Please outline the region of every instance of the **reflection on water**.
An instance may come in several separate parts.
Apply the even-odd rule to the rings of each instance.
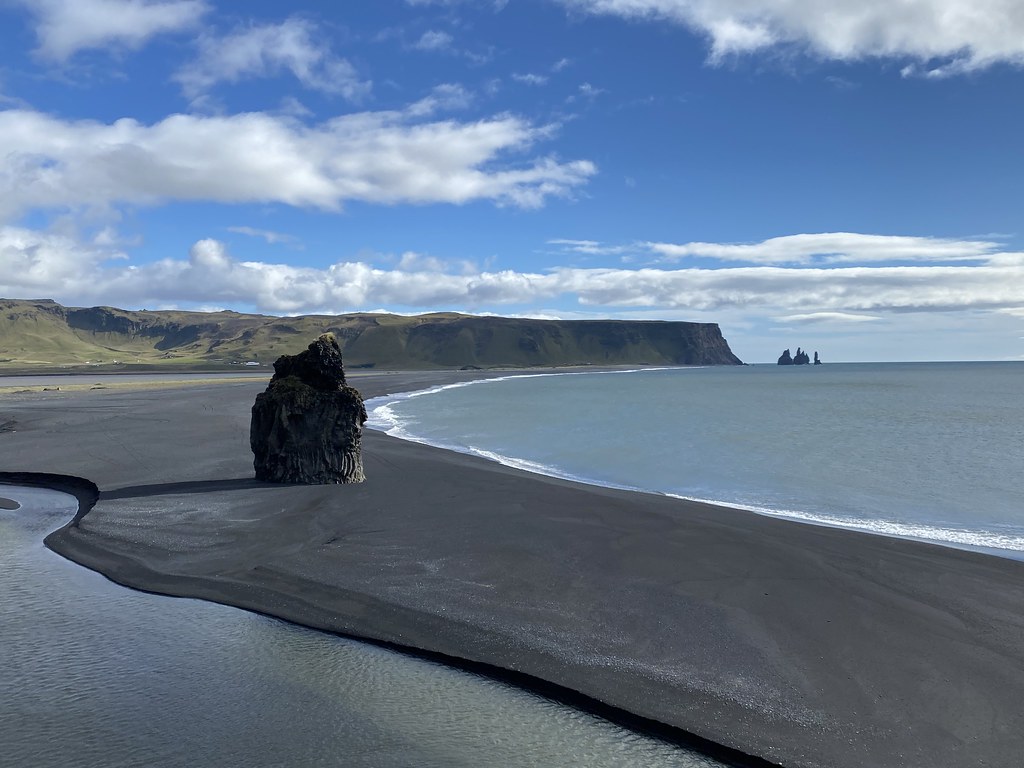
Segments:
[[[21,502],[22,510],[0,510],[0,691],[0,736],[5,764],[40,766],[312,766],[452,768],[458,766],[716,766],[715,762],[515,688],[448,667],[231,608],[203,602],[145,594],[121,587],[44,549],[41,539],[75,513],[75,499],[52,491],[3,487],[5,496]]]

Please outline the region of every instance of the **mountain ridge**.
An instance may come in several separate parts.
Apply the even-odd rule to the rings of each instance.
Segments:
[[[223,311],[216,312],[125,310],[113,307],[68,307],[49,299],[0,299],[0,372],[39,370],[230,370],[233,366],[269,367],[280,354],[296,354],[323,332],[334,332],[342,348],[346,367],[393,370],[603,365],[741,365],[716,324],[667,321],[598,320],[549,320],[467,315],[441,312],[412,316],[362,313],[284,317]]]

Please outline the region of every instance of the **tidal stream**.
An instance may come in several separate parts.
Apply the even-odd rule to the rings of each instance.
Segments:
[[[66,522],[78,508],[75,498],[55,491],[0,485],[0,495],[21,505],[0,504],[0,738],[4,765],[71,768],[78,766],[311,766],[451,768],[458,766],[636,766],[646,768],[716,766],[720,763],[506,684],[440,664],[205,601],[165,597],[124,588],[45,549],[43,536]]]

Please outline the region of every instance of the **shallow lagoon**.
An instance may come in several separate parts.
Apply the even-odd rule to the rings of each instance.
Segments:
[[[49,490],[4,488],[4,496],[21,502],[22,509],[0,511],[0,641],[5,657],[0,669],[0,738],[10,765],[55,766],[134,765],[307,766],[566,766],[714,766],[718,763],[505,684],[438,664],[225,606],[143,593],[124,588],[45,549],[41,539],[75,513],[75,499]]]

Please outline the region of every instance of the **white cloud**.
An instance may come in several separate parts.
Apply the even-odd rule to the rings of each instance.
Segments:
[[[116,46],[137,50],[152,37],[163,33],[180,32],[194,27],[210,7],[202,0],[20,0],[36,20],[36,34],[39,41],[38,54],[51,60],[65,61],[79,51],[90,49],[105,49]]]
[[[516,81],[527,85],[536,86],[545,85],[548,81],[548,77],[531,73],[520,74],[515,72],[511,77]]]
[[[536,126],[511,114],[470,122],[424,119],[429,111],[422,104],[410,110],[352,113],[310,126],[286,116],[255,113],[226,116],[174,115],[150,126],[128,118],[108,124],[91,121],[71,121],[28,110],[0,110],[0,222],[32,210],[105,208],[125,204],[155,204],[171,200],[231,203],[270,202],[335,210],[354,200],[376,203],[465,203],[479,199],[521,207],[540,207],[549,196],[568,196],[597,171],[589,160],[562,162],[549,156],[513,163],[505,158],[511,153],[520,154],[552,134],[554,126]]]
[[[441,30],[429,30],[422,33],[418,39],[411,43],[404,43],[407,49],[430,53],[461,57],[478,66],[487,63],[493,59],[496,49],[492,46],[483,46],[477,45],[477,50],[457,47],[453,35]],[[386,31],[386,35],[378,35],[378,39],[382,40],[392,36],[403,40],[406,32],[400,28],[394,28]]]
[[[313,111],[307,107],[298,99],[291,95],[287,95],[281,99],[278,111],[283,114],[298,118],[308,118],[314,115]]]
[[[590,255],[611,255],[624,253],[634,249],[630,246],[617,246],[605,245],[598,241],[590,240],[565,239],[560,238],[547,240],[547,244],[557,246],[560,250],[575,253]]]
[[[564,6],[587,13],[616,15],[627,18],[665,20],[686,26],[710,38],[712,62],[732,54],[750,53],[776,46],[794,46],[826,59],[855,60],[876,57],[909,58],[921,63],[920,70],[940,77],[984,68],[999,62],[1024,66],[1024,3],[1014,0],[843,0],[623,0],[559,0]]]
[[[407,251],[400,256],[395,267],[396,271],[406,273],[415,272],[452,273],[471,276],[480,272],[479,266],[474,262],[467,260],[447,260],[411,251]]]
[[[412,45],[413,48],[423,51],[444,51],[450,49],[454,38],[448,33],[441,31],[432,30],[424,32],[417,42]]]
[[[619,314],[633,310],[760,313],[789,318],[789,322],[854,321],[854,316],[915,312],[942,313],[981,310],[1019,311],[1024,293],[1024,264],[997,265],[804,268],[752,267],[713,269],[609,269],[555,268],[542,273],[482,270],[465,261],[451,263],[414,253],[404,254],[393,268],[381,269],[363,261],[342,261],[324,269],[238,260],[217,240],[203,240],[193,246],[187,259],[166,259],[146,265],[126,264],[121,253],[75,242],[71,238],[9,227],[0,229],[0,296],[52,296],[64,301],[135,306],[163,304],[254,305],[262,311],[290,313],[349,310],[385,306],[494,311],[503,306],[550,306],[553,301],[567,299],[586,309]]]
[[[728,261],[761,264],[860,263],[886,261],[910,261],[914,262],[977,260],[990,259],[1000,244],[990,241],[842,233],[795,234],[754,243],[732,244],[696,242],[677,244],[649,242],[646,246],[669,262],[687,257],[701,257]]]
[[[405,111],[411,116],[427,116],[440,111],[452,111],[466,108],[472,101],[472,94],[459,84],[455,83],[447,83],[434,86],[429,95],[409,106]]]
[[[354,101],[370,92],[371,83],[360,79],[352,63],[333,54],[328,44],[316,39],[316,26],[311,22],[294,16],[280,23],[244,27],[224,36],[206,34],[199,38],[197,58],[179,70],[175,76],[189,97],[194,98],[206,92],[219,82],[235,82],[247,78],[274,76],[285,71],[290,72],[305,88],[339,94]]]
[[[17,227],[0,227],[0,296],[46,298],[52,296],[74,296],[83,287],[75,283],[84,277],[96,275],[108,260],[125,258],[122,253],[105,245],[89,244],[67,235],[41,232]]]
[[[604,306],[685,308],[704,311],[725,308],[787,309],[793,312],[933,311],[1019,306],[1024,292],[1024,268],[987,266],[929,266],[812,268],[748,267],[717,269],[558,270],[556,274],[562,291],[576,295],[581,303]]]
[[[234,233],[262,239],[269,244],[281,244],[293,246],[297,246],[299,242],[295,236],[270,230],[263,229],[246,226],[228,226],[227,231]]]
[[[856,324],[876,322],[882,319],[880,316],[839,312],[816,312],[781,316],[772,318],[778,322],[801,324]]]
[[[481,0],[406,0],[407,4],[414,7],[421,6],[430,6],[434,5],[441,6],[455,6],[466,2],[479,3]],[[504,9],[508,5],[508,0],[491,0],[490,4],[496,13]]]

